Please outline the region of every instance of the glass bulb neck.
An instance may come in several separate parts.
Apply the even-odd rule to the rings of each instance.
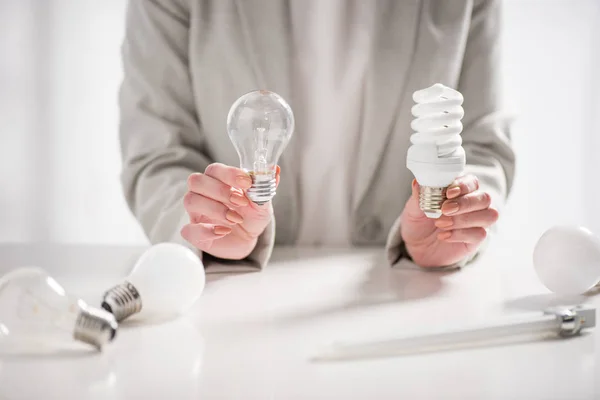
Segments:
[[[105,310],[113,314],[117,321],[119,322],[132,315],[140,312],[142,308],[142,300],[139,291],[130,282],[125,282],[108,290],[104,295],[101,307]]]

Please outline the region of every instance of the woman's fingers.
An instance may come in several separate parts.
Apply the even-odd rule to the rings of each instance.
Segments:
[[[248,232],[252,235],[257,235],[263,232],[265,228],[268,224],[272,217],[273,209],[271,206],[265,206],[255,207],[249,206],[251,207],[244,207],[237,209],[237,210],[244,220],[240,225]]]
[[[243,191],[251,187],[252,183],[252,179],[243,171],[237,168],[227,166],[223,164],[215,163],[210,165],[206,168],[205,173],[197,173],[191,174],[188,178],[188,190],[190,191],[221,202],[232,207],[241,207],[249,205],[249,201]],[[276,166],[276,185],[279,186],[280,176],[280,167]]]
[[[264,230],[264,222],[258,224],[249,219],[245,219],[243,223],[240,224],[230,225],[232,235],[237,236],[245,240],[252,240],[257,238]],[[191,224],[202,223],[215,225],[219,225],[219,221],[210,218],[206,216],[201,216],[197,217],[195,216],[191,218]]]
[[[465,195],[473,192],[479,189],[479,183],[477,177],[469,174],[458,178],[449,186],[446,192],[446,196],[449,200],[457,197],[461,195]]]
[[[262,233],[272,217],[272,207],[253,207],[244,191],[252,186],[252,180],[249,175],[240,169],[217,163],[208,166],[204,173],[191,174],[188,179],[188,191],[184,198],[184,207],[190,217],[190,223],[183,228],[181,232],[182,237],[202,251],[208,251],[212,246],[215,240],[231,234],[236,239],[246,241],[254,240]],[[276,168],[276,180],[278,185],[280,178],[280,167]]]
[[[196,173],[190,175],[188,179],[188,188],[190,192],[196,193],[228,205],[235,207],[247,206],[249,203],[248,199],[237,189],[232,189],[232,187],[215,178],[205,174]]]
[[[442,216],[435,221],[435,226],[443,230],[463,229],[465,228],[480,227],[487,228],[494,224],[498,219],[499,214],[497,210],[493,208],[488,208],[488,209],[476,211],[471,213],[453,216]]]
[[[204,173],[191,174],[188,179],[188,192],[184,197],[184,207],[190,217],[190,223],[184,226],[180,233],[183,238],[200,250],[206,252],[214,251],[218,253],[226,252],[235,255],[237,251],[245,254],[247,245],[252,243],[262,233],[272,217],[272,207],[254,207],[244,192],[252,186],[252,179],[245,171],[218,163],[208,165]],[[276,183],[279,184],[280,176],[280,167],[276,168]],[[217,240],[227,236],[230,240]]]
[[[251,228],[246,226],[248,224],[238,224],[234,226],[232,226],[232,234],[244,240],[249,241],[258,238],[262,232],[263,231],[252,231]]]
[[[456,230],[446,231],[438,233],[438,239],[443,241],[450,242],[456,242],[474,244],[478,244],[482,242],[488,234],[485,229],[481,227],[476,227],[477,228],[454,229]]]
[[[491,198],[488,193],[480,191],[476,191],[457,198],[446,200],[442,206],[442,215],[451,215],[451,216],[464,214],[489,208],[491,204]]]
[[[223,237],[231,232],[232,228],[224,226],[201,223],[196,224],[188,224],[184,226],[180,232],[183,238],[196,247],[202,250],[207,250],[212,241]]]
[[[252,180],[249,175],[242,170],[241,169],[229,166],[219,163],[213,163],[208,166],[203,174],[216,179],[231,187],[239,189],[246,189],[250,188],[252,184]]]
[[[189,191],[184,198],[184,206],[191,218],[205,216],[220,223],[233,224],[238,224],[243,222],[244,218],[236,211],[226,206],[222,203],[204,196]]]

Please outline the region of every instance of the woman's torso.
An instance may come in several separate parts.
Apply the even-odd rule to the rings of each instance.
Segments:
[[[342,245],[381,245],[410,194],[412,176],[405,165],[405,155],[409,146],[412,92],[437,82],[456,87],[460,73],[460,65],[470,17],[471,1],[453,2],[454,8],[439,2],[383,0],[375,2],[333,0],[329,1],[216,0],[193,3],[190,21],[190,70],[200,124],[206,139],[204,151],[215,161],[237,165],[239,160],[225,130],[226,117],[232,102],[249,90],[266,89],[278,93],[289,102],[296,116],[296,131],[280,161],[282,177],[274,203],[277,232],[276,240],[279,244]]]

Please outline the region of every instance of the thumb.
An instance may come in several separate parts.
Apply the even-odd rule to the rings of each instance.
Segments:
[[[413,179],[412,184],[412,192],[411,196],[407,202],[405,207],[405,211],[409,217],[414,218],[419,218],[426,216],[420,208],[419,203],[419,196],[420,186],[416,180],[417,179]]]
[[[420,186],[415,178],[412,181],[412,197],[416,199],[418,201],[419,196]]]

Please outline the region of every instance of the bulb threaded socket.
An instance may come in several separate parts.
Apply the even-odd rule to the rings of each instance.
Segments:
[[[429,218],[438,219],[442,214],[441,208],[443,203],[446,199],[446,187],[437,187],[421,186],[419,194],[419,204],[420,208],[425,214]]]
[[[102,308],[113,314],[117,321],[121,321],[126,318],[141,311],[142,307],[142,300],[138,290],[129,282],[124,282],[124,283],[116,286],[110,289],[105,293],[102,304]]]
[[[115,338],[118,326],[114,316],[110,313],[100,309],[87,306],[83,306],[80,310],[74,327],[73,336],[74,339],[91,345],[101,350],[104,345],[110,342]]]
[[[275,196],[276,192],[276,180],[274,174],[265,175],[251,174],[253,182],[252,186],[247,191],[247,195],[255,204],[262,205],[268,202]]]

